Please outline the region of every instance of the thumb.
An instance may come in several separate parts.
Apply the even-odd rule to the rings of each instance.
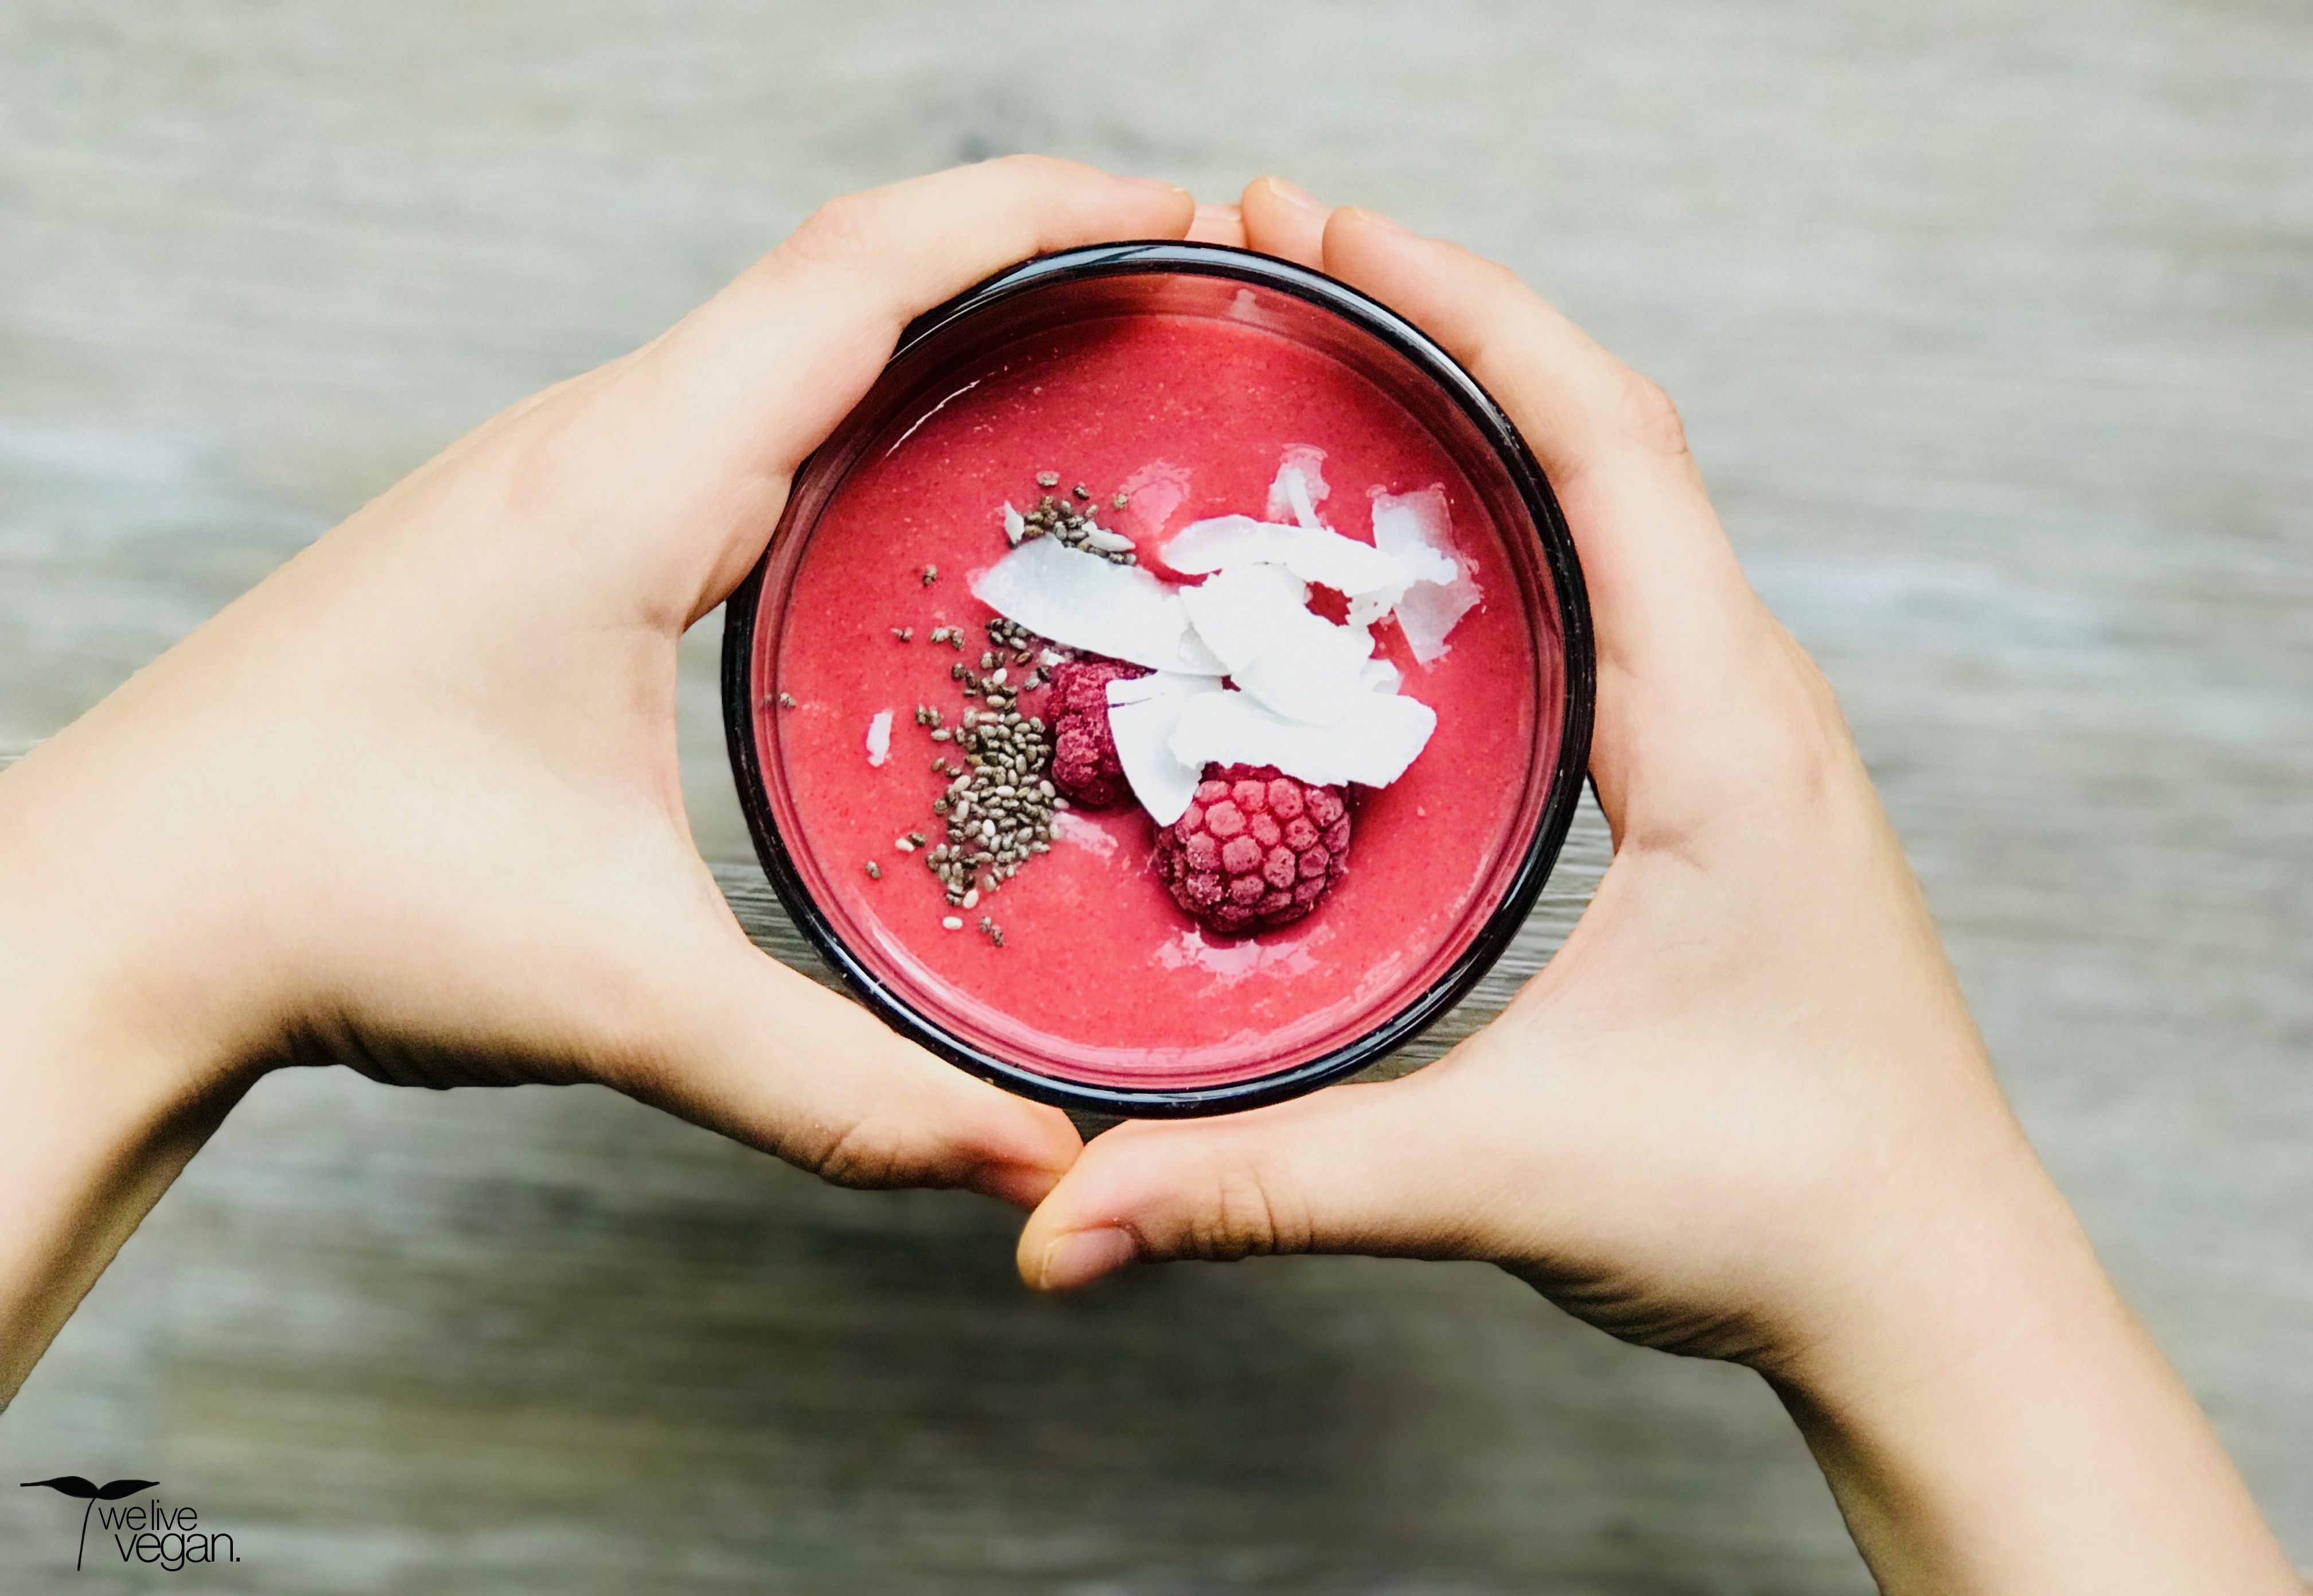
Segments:
[[[673,979],[652,1056],[614,1084],[642,1100],[764,1151],[840,1185],[871,1187],[964,1187],[1028,1208],[1048,1192],[1080,1151],[1077,1132],[1060,1111],[1011,1096],[947,1064],[893,1032],[863,1009],[771,959],[737,937],[708,957],[694,958]]]
[[[1339,1252],[1428,1257],[1480,1256],[1486,1216],[1496,1206],[1467,1151],[1444,1078],[1460,1072],[1451,1058],[1403,1080],[1338,1087],[1284,1104],[1222,1118],[1186,1123],[1130,1122],[1098,1136],[1032,1215],[1018,1244],[1017,1263],[1024,1280],[1042,1290],[1070,1290],[1129,1264],[1188,1258],[1224,1260],[1271,1253]]]

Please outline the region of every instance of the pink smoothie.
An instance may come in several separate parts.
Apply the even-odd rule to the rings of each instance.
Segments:
[[[913,1005],[971,1042],[1046,1072],[1105,1085],[1194,1086],[1269,1072],[1353,1040],[1438,977],[1500,899],[1523,801],[1557,739],[1558,664],[1535,640],[1499,532],[1445,449],[1392,398],[1337,360],[1254,326],[1195,315],[1143,314],[1079,324],[1023,344],[918,406],[865,450],[815,524],[782,613],[757,633],[758,729],[768,780],[785,783],[791,805],[787,845],[841,937]],[[971,578],[1007,552],[1000,506],[1032,507],[1040,470],[1092,487],[1089,513],[1137,542],[1150,569],[1165,536],[1200,516],[1264,513],[1281,456],[1302,447],[1323,451],[1325,519],[1344,534],[1370,541],[1369,496],[1443,486],[1452,513],[1455,552],[1473,564],[1483,601],[1462,619],[1442,659],[1418,665],[1393,622],[1378,628],[1379,648],[1404,673],[1402,691],[1436,709],[1438,726],[1422,754],[1393,786],[1356,792],[1349,874],[1306,921],[1243,940],[1201,930],[1174,904],[1149,867],[1154,824],[1140,809],[1070,814],[1060,841],[969,912],[951,908],[919,854],[894,849],[908,832],[942,839],[930,805],[946,784],[931,762],[953,751],[914,722],[918,704],[938,707],[952,727],[968,706],[949,674],[958,658],[977,668],[992,612],[970,595]],[[889,758],[871,766],[866,744],[872,719],[893,714]],[[944,624],[964,628],[966,653],[927,641]],[[974,929],[984,913],[1005,931],[1001,948]],[[1017,706],[1042,714],[1040,692]]]

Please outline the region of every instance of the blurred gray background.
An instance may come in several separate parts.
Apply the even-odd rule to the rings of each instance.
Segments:
[[[560,4],[0,1],[0,745],[43,736],[365,498],[506,402],[638,342],[728,278],[827,195],[992,152],[1040,148],[1175,179],[1218,198],[1269,169],[1503,257],[1675,394],[1746,564],[1838,685],[2026,1122],[2124,1285],[2203,1398],[2296,1558],[2313,1566],[2313,11],[2299,0],[1035,5],[608,0]],[[400,1094],[334,1072],[267,1080],[133,1240],[0,1425],[4,1477],[147,1476],[240,1540],[242,1564],[172,1577],[249,1592],[1851,1592],[1869,1586],[1799,1441],[1752,1377],[1614,1345],[1487,1268],[1326,1260],[1174,1267],[1049,1303],[1013,1283],[1008,1215],[965,1196],[841,1194],[599,1091]],[[0,1491],[0,1583],[15,1592],[145,1588],[172,1576],[70,1572],[71,1508],[46,1492]],[[693,639],[683,706],[689,798],[709,856],[744,855],[717,730],[711,623]]]

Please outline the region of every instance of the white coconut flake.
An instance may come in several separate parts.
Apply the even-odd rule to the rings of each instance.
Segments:
[[[1217,678],[1161,672],[1149,677],[1110,681],[1106,685],[1109,722],[1121,769],[1136,798],[1159,825],[1170,825],[1185,811],[1199,781],[1202,766],[1184,763],[1171,751],[1171,739],[1188,704],[1204,696],[1223,696]]]
[[[889,754],[894,711],[887,709],[877,712],[869,722],[866,740],[867,760],[870,765],[879,767],[884,763]]]
[[[1271,764],[1299,780],[1318,784],[1360,783],[1379,788],[1395,780],[1420,753],[1435,727],[1437,716],[1428,705],[1399,694],[1363,693],[1350,713],[1330,726],[1312,726],[1277,716],[1245,692],[1195,694],[1185,701],[1168,747],[1181,764],[1201,769],[1205,763]]]
[[[1297,523],[1306,529],[1312,531],[1327,531],[1318,520],[1311,493],[1303,472],[1296,466],[1288,465],[1280,470],[1278,480]]]
[[[1002,507],[1005,530],[1008,543],[1016,547],[1025,535],[1026,525],[1024,515],[1007,500]]]
[[[1336,625],[1304,609],[1280,626],[1270,647],[1247,665],[1230,673],[1238,687],[1273,711],[1290,719],[1314,725],[1331,725],[1342,719],[1366,692],[1362,675],[1373,646],[1371,635],[1361,629]]]
[[[1245,564],[1219,570],[1200,586],[1183,589],[1182,597],[1200,637],[1234,676],[1237,685],[1284,717],[1316,724],[1329,724],[1341,717],[1359,692],[1373,639],[1363,629],[1336,625],[1307,609],[1308,587],[1282,566]]]
[[[1217,675],[1224,668],[1195,636],[1179,594],[1146,570],[1068,548],[1052,537],[1027,540],[972,581],[972,594],[1005,617],[1055,642],[1162,670]]]
[[[1181,597],[1199,637],[1230,672],[1253,663],[1275,639],[1280,627],[1307,614],[1308,586],[1281,565],[1249,564],[1221,569],[1199,586],[1181,589]]]
[[[1479,603],[1481,595],[1474,582],[1464,578],[1450,585],[1417,584],[1397,604],[1394,614],[1418,663],[1427,666],[1444,657],[1450,646],[1447,639],[1464,615]]]
[[[1305,525],[1317,525],[1314,507],[1329,498],[1330,487],[1322,472],[1326,452],[1312,445],[1288,445],[1283,453],[1279,472],[1269,490],[1265,514],[1269,520],[1281,522],[1290,516],[1302,520]],[[1287,481],[1289,475],[1299,479],[1298,495],[1310,505],[1310,515],[1301,517],[1294,489]]]
[[[1417,661],[1426,666],[1445,656],[1451,631],[1482,596],[1465,563],[1450,553],[1451,517],[1443,487],[1435,485],[1405,495],[1376,495],[1373,501],[1373,525],[1376,546],[1395,558],[1414,579],[1394,603],[1393,611]]]
[[[1353,596],[1403,585],[1410,577],[1394,559],[1372,546],[1322,528],[1260,521],[1240,515],[1209,518],[1191,524],[1170,540],[1162,552],[1166,566],[1185,575],[1201,575],[1244,564],[1282,565],[1303,580],[1320,584]]]
[[[1385,658],[1376,657],[1367,661],[1361,672],[1361,683],[1366,692],[1392,694],[1398,692],[1402,680],[1402,674],[1394,664]]]

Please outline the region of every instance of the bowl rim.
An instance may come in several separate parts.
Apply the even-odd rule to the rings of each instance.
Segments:
[[[888,370],[953,325],[999,304],[1046,288],[1097,278],[1160,274],[1213,276],[1291,295],[1338,316],[1385,343],[1438,385],[1497,453],[1534,524],[1556,600],[1564,654],[1559,750],[1532,839],[1495,910],[1438,979],[1378,1024],[1319,1056],[1267,1074],[1207,1087],[1153,1089],[1072,1081],[1042,1073],[963,1043],[913,1008],[843,942],[810,894],[772,819],[757,742],[752,663],[761,595],[773,548],[788,526],[785,507],[761,556],[726,601],[721,678],[726,736],[743,809],[765,875],[800,930],[868,1010],[904,1036],[963,1070],[1029,1099],[1083,1112],[1128,1118],[1183,1118],[1244,1110],[1285,1100],[1351,1075],[1408,1043],[1457,1003],[1499,959],[1525,923],[1563,846],[1587,778],[1596,686],[1595,647],[1587,591],[1571,533],[1545,473],[1506,412],[1468,371],[1411,322],[1355,289],[1312,269],[1229,246],[1171,241],[1132,241],[1081,247],[1035,257],[997,272],[907,324],[884,369]],[[796,470],[796,481],[811,468],[809,457]]]

